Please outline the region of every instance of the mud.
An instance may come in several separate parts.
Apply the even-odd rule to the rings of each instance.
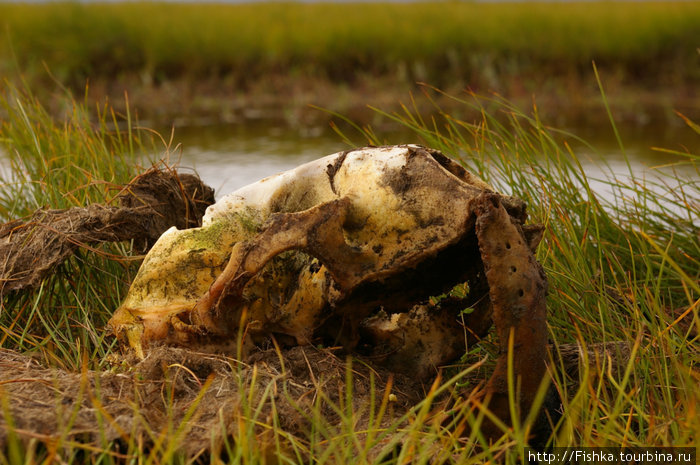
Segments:
[[[133,240],[137,248],[146,253],[164,231],[173,226],[180,228],[189,228],[201,225],[201,220],[206,208],[214,202],[214,190],[202,183],[197,176],[152,168],[134,179],[120,191],[116,198],[120,206],[101,205],[97,204],[61,210],[41,209],[28,218],[16,220],[0,225],[0,269],[0,294],[35,287],[58,265],[74,254],[77,249],[103,242],[116,242]]]

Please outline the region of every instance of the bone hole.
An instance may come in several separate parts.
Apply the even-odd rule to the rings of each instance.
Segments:
[[[524,296],[524,292],[523,289],[519,289],[518,293],[520,297],[523,297]]]
[[[511,266],[510,269],[511,272],[514,273],[518,270],[517,269],[515,266]]]
[[[511,244],[508,242],[505,244],[506,248],[506,249],[510,249],[511,248]]]

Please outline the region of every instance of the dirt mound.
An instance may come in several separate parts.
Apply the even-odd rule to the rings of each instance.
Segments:
[[[5,401],[4,414],[0,416],[0,450],[6,448],[11,428],[23,440],[36,439],[47,444],[70,441],[104,447],[106,441],[116,441],[118,451],[132,440],[148,449],[160,434],[179,435],[180,450],[190,457],[219,448],[224,440],[236,436],[238,425],[256,425],[254,431],[262,447],[269,443],[272,423],[289,434],[304,438],[310,433],[312,421],[325,420],[331,425],[339,422],[339,407],[345,402],[347,361],[329,350],[306,347],[296,347],[282,351],[258,349],[242,362],[223,356],[164,346],[151,349],[142,361],[125,360],[123,365],[134,365],[126,371],[72,373],[43,367],[32,358],[9,351],[0,351],[0,393]],[[370,396],[373,390],[379,396],[392,394],[392,407],[381,421],[384,427],[402,415],[423,396],[422,387],[409,379],[363,363],[352,363],[352,402],[358,429],[369,427]]]

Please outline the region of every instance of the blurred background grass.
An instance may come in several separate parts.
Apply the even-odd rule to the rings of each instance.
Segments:
[[[189,106],[223,106],[218,96],[259,92],[260,98],[247,99],[244,106],[261,105],[266,99],[279,106],[295,100],[298,93],[312,87],[313,103],[342,110],[353,104],[338,102],[338,88],[374,88],[394,101],[418,80],[449,90],[471,89],[478,92],[497,92],[512,99],[538,97],[541,106],[554,106],[559,113],[583,105],[586,97],[598,91],[592,79],[591,63],[594,59],[610,87],[630,90],[626,93],[668,108],[672,102],[678,110],[697,102],[700,67],[699,45],[700,2],[656,2],[474,3],[470,2],[189,4],[185,3],[73,3],[53,2],[37,4],[0,4],[0,72],[7,76],[21,75],[30,82],[55,89],[54,79],[80,95],[89,81],[93,95],[121,100],[124,90],[150,89],[150,98],[137,98],[139,108],[151,117],[165,113],[183,113],[182,107],[168,111],[179,100],[190,99]],[[170,83],[179,83],[177,88],[163,96],[157,91]],[[322,88],[329,85],[333,89],[324,96]]]
[[[2,58],[6,69],[14,59],[24,73],[42,72],[42,61],[59,78],[83,87],[85,79],[136,73],[161,82],[180,75],[192,76],[231,75],[243,82],[274,72],[307,72],[347,83],[364,73],[390,73],[414,80],[426,80],[437,86],[490,73],[510,75],[550,72],[588,74],[592,59],[601,67],[609,66],[633,79],[662,85],[700,76],[697,57],[700,6],[697,2],[587,3],[466,3],[458,2],[367,4],[299,3],[226,4],[130,3],[112,4],[56,3],[27,5],[5,4],[0,6],[3,27]],[[658,82],[660,76],[671,81]]]

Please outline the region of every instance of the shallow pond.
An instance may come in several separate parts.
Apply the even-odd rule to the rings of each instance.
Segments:
[[[332,129],[297,130],[261,123],[250,123],[243,125],[219,125],[200,127],[183,127],[175,129],[175,140],[181,145],[170,149],[170,162],[179,161],[181,166],[194,168],[206,183],[215,188],[218,197],[270,175],[295,167],[302,163],[349,148]],[[635,127],[620,128],[628,159],[635,174],[651,176],[661,167],[666,170],[681,158],[652,149],[658,147],[681,151],[689,150],[697,153],[700,146],[700,137],[687,128],[670,128],[664,132]],[[587,175],[593,179],[603,179],[611,172],[623,177],[629,172],[626,160],[610,127],[600,129],[588,128],[575,128],[570,131],[588,142],[595,150],[571,141],[574,152],[579,158]],[[408,132],[400,133],[395,132],[385,135],[392,143],[421,143],[414,135]],[[608,189],[604,182],[593,182],[594,188],[604,195]],[[681,177],[698,178],[698,173],[681,170]]]

